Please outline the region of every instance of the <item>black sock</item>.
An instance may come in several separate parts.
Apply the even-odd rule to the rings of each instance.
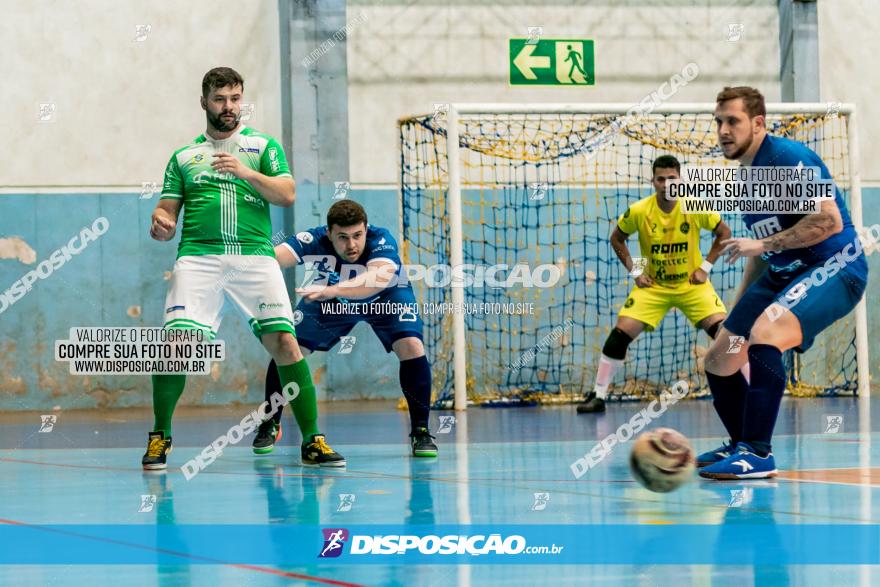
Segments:
[[[707,379],[712,393],[714,407],[727,431],[734,447],[743,437],[743,419],[745,411],[746,399],[749,388],[749,384],[740,370],[730,376],[723,376],[706,372]]]
[[[771,440],[783,395],[785,390],[786,376],[780,349],[768,344],[752,344],[748,351],[751,370],[751,383],[747,396],[742,439],[753,447],[759,456],[766,456],[771,450]]]
[[[429,419],[431,396],[431,368],[426,356],[400,361],[400,368],[399,372],[401,388],[407,401],[412,429],[422,427],[427,428]]]
[[[272,359],[268,367],[266,377],[264,399],[271,404],[271,396],[276,393],[280,395],[282,392],[282,387],[278,370],[274,359]],[[274,415],[273,418],[276,424],[280,424],[282,416],[283,405],[279,405],[277,411]]]

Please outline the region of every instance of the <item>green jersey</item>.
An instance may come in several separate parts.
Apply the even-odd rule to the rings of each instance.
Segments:
[[[271,240],[271,225],[268,202],[246,181],[236,178],[230,174],[215,172],[211,166],[216,152],[226,152],[236,157],[245,165],[270,177],[291,176],[283,149],[272,136],[241,126],[237,132],[227,139],[217,140],[203,134],[186,146],[175,151],[167,165],[161,198],[181,199],[183,206],[183,228],[177,256],[220,254],[275,256]]]

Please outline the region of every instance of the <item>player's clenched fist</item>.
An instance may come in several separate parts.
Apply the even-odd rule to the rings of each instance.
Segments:
[[[636,286],[640,288],[644,288],[651,287],[654,283],[651,277],[644,273],[643,273],[635,278],[635,282]]]
[[[174,237],[176,230],[176,221],[173,220],[157,212],[153,214],[151,227],[150,230],[150,236],[154,239],[160,241],[168,241]]]
[[[697,268],[689,277],[689,283],[696,285],[698,285],[706,282],[708,278],[708,273],[701,268]]]

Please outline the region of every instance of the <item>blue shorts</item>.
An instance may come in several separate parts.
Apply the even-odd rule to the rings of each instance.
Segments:
[[[369,324],[382,343],[387,353],[391,352],[393,343],[401,338],[414,337],[423,340],[423,325],[412,289],[408,287],[403,288],[391,287],[390,292],[369,303],[353,302],[343,303],[335,299],[322,302],[312,302],[306,303],[302,300],[297,304],[293,320],[299,345],[311,351],[328,351],[359,322],[364,321]]]
[[[802,353],[809,349],[819,333],[852,311],[860,300],[866,287],[866,279],[862,276],[867,274],[865,257],[861,256],[826,280],[820,278],[828,273],[820,272],[818,281],[814,273],[822,264],[812,265],[792,279],[783,281],[775,278],[767,270],[748,288],[729,314],[723,326],[733,334],[748,338],[753,325],[767,307],[774,303],[778,303],[789,309],[799,321],[803,336],[802,343],[794,349]]]

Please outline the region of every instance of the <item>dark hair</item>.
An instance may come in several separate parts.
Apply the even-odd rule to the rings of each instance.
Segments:
[[[719,104],[731,100],[739,98],[743,98],[744,107],[750,118],[758,116],[766,116],[766,109],[764,97],[757,89],[746,86],[739,86],[735,87],[725,87],[717,96],[715,101]]]
[[[662,155],[654,160],[652,167],[652,176],[656,173],[656,168],[673,168],[680,173],[680,163],[673,155]]]
[[[359,204],[351,200],[346,199],[333,204],[330,208],[327,214],[327,226],[329,230],[335,225],[341,227],[350,227],[362,223],[367,225],[367,215],[363,207]]]
[[[218,67],[212,69],[205,74],[202,81],[202,91],[203,97],[207,97],[211,90],[222,88],[228,86],[233,86],[240,85],[244,89],[244,81],[240,74],[231,68],[225,67]]]

